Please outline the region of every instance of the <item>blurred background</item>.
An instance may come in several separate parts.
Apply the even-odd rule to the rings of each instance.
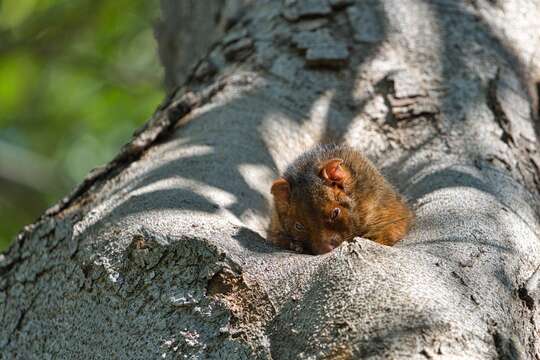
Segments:
[[[152,25],[159,16],[158,0],[0,0],[0,251],[5,249],[24,225],[33,222],[43,211],[69,192],[93,168],[110,160],[122,144],[128,141],[133,131],[149,118],[164,96],[161,67],[158,60]]]

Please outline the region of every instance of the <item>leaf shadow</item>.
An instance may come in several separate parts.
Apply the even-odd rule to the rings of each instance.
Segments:
[[[270,115],[283,114],[293,123],[300,125],[310,121],[311,105],[317,101],[319,94],[337,89],[323,85],[316,89],[310,89],[303,96],[309,99],[304,102],[287,101],[287,97],[299,96],[297,88],[276,101],[265,87],[247,92],[228,102],[216,106],[185,125],[168,138],[161,140],[165,142],[181,138],[185,141],[171,151],[181,151],[194,146],[205,146],[212,149],[211,153],[202,155],[189,155],[163,162],[142,175],[129,181],[116,191],[135,191],[150,187],[156,182],[179,177],[232,195],[233,200],[227,203],[212,200],[212,196],[203,196],[200,189],[196,192],[191,188],[171,188],[152,191],[119,201],[100,223],[118,222],[124,217],[153,210],[172,209],[192,210],[213,213],[220,209],[228,211],[241,220],[247,214],[254,214],[262,219],[267,218],[270,208],[267,195],[255,188],[240,169],[242,165],[260,166],[268,170],[266,174],[277,176],[277,165],[274,157],[267,149],[261,136],[261,128]],[[385,13],[383,1],[372,1],[375,16],[381,25],[383,36],[378,43],[355,43],[355,50],[363,55],[353,59],[354,70],[346,74],[347,80],[342,82],[339,94],[345,96],[332,99],[330,108],[342,108],[345,104],[357,101],[353,94],[359,66],[376,56],[380,45],[384,42],[391,27]],[[431,7],[436,18],[440,22],[442,50],[440,56],[443,62],[443,78],[449,83],[453,82],[455,75],[452,70],[456,63],[466,68],[467,61],[451,49],[457,42],[450,20],[445,20],[449,15],[434,3],[425,2]],[[357,113],[361,113],[371,98],[367,98],[349,112],[350,118],[337,118],[329,111],[319,139],[324,142],[343,142]],[[519,60],[508,47],[493,34],[488,25],[479,21],[478,17],[460,8],[463,13],[465,23],[482,35],[472,35],[470,39],[479,36],[489,37],[496,53],[511,64],[519,64]],[[429,192],[447,186],[456,186],[462,182],[465,175],[447,173],[425,177],[422,185],[405,194],[414,201]],[[400,185],[409,180],[411,174],[403,174],[399,168],[410,159],[406,157],[388,166],[387,171],[394,174],[395,179]],[[253,242],[261,242],[260,228],[254,230],[247,224],[240,236],[242,245],[247,246],[246,238],[253,237]],[[260,101],[263,111],[257,113],[242,113],[242,109],[251,109],[251,101]],[[478,179],[469,178],[467,184],[483,191],[489,191]],[[452,101],[443,99],[441,106],[442,112],[450,112]],[[304,70],[314,76],[331,70],[308,68]],[[464,109],[473,105],[473,99],[462,104]],[[436,138],[432,137],[419,146],[416,151]],[[427,163],[416,166],[415,171],[421,171]],[[472,162],[479,154],[469,154]],[[380,80],[374,87],[381,87],[384,80]],[[465,42],[462,47],[472,43]]]

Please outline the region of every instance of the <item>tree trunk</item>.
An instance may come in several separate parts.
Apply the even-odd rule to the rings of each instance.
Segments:
[[[111,163],[91,173],[77,189],[24,231],[0,261],[0,349],[5,358],[223,358],[238,359],[391,358],[540,359],[538,283],[540,278],[538,107],[535,78],[540,68],[540,6],[536,0],[472,1],[444,0],[306,0],[302,1],[257,1],[255,7],[246,4],[223,38],[213,46],[189,76],[186,84],[173,93]],[[289,161],[314,144],[331,141],[349,143],[370,157],[407,198],[417,217],[411,233],[395,247],[384,246],[358,238],[323,256],[301,255],[278,249],[264,241],[269,211],[269,185]],[[190,27],[200,19],[185,16],[187,24],[164,15],[167,36],[158,36],[163,51],[168,41],[184,47],[182,26]],[[185,57],[170,51],[166,62],[169,85],[176,84],[178,64],[186,64]],[[163,0],[163,9],[173,8],[173,0]]]

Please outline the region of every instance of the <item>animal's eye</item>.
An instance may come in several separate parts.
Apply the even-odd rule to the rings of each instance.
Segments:
[[[304,230],[304,226],[300,223],[296,222],[294,225],[295,229],[299,231],[303,231]]]
[[[337,219],[340,214],[341,210],[338,208],[334,208],[331,213],[330,220],[333,221]]]

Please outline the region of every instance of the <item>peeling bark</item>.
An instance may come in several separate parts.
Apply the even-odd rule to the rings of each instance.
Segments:
[[[540,359],[539,279],[540,275],[538,112],[539,37],[540,7],[534,0],[482,1],[344,0],[277,1],[196,3],[163,0],[164,17],[156,30],[169,87],[177,87],[111,163],[91,173],[75,191],[22,231],[13,246],[0,259],[0,348],[4,358],[141,358],[320,359],[389,358]],[[416,214],[416,223],[408,237],[393,247],[387,247],[359,238],[323,256],[301,255],[277,249],[264,240],[269,213],[269,185],[286,164],[315,143],[342,141],[365,152],[405,195]],[[235,13],[231,21],[215,21],[212,13]],[[193,53],[203,57],[188,56],[193,39],[201,39]],[[210,14],[198,28],[201,11]],[[190,39],[188,29],[200,31]]]

